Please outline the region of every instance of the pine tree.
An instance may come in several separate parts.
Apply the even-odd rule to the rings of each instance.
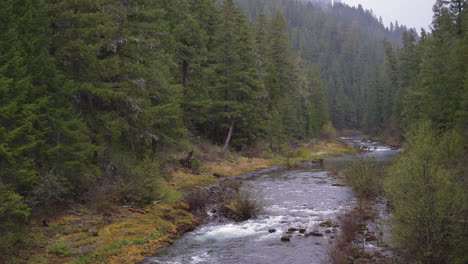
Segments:
[[[218,18],[216,13],[217,9],[212,0],[204,0],[200,1],[185,1],[176,13],[167,17],[173,22],[172,29],[175,39],[176,52],[175,59],[179,66],[178,73],[183,90],[183,98],[182,107],[184,111],[184,118],[189,129],[192,130],[202,123],[206,121],[204,118],[209,104],[207,87],[209,86],[207,79],[209,68],[211,61],[210,54],[214,48],[213,38]]]
[[[211,89],[212,100],[214,101],[210,113],[212,120],[216,122],[216,126],[213,128],[216,132],[218,140],[223,138],[225,150],[230,144],[231,139],[236,140],[236,146],[242,146],[245,142],[249,140],[250,134],[256,134],[252,127],[247,127],[246,124],[252,126],[255,121],[254,100],[259,87],[256,79],[254,42],[250,27],[239,8],[235,6],[232,0],[225,0],[221,7],[220,23],[215,35],[216,45],[216,49],[214,53],[216,60],[214,67],[213,85]],[[234,130],[242,127],[244,131],[234,132]]]
[[[91,159],[94,149],[89,143],[83,123],[72,106],[72,95],[64,80],[55,69],[55,61],[49,53],[51,41],[49,27],[48,7],[45,1],[23,1],[21,2],[11,2],[11,10],[15,10],[15,16],[10,17],[10,21],[17,23],[8,34],[17,34],[15,39],[10,39],[10,43],[16,43],[15,48],[17,52],[8,52],[16,58],[5,65],[15,61],[14,68],[7,69],[1,74],[5,76],[10,75],[12,79],[12,83],[16,83],[15,91],[10,90],[4,98],[8,100],[2,122],[4,126],[5,148],[12,150],[5,166],[5,176],[1,176],[4,182],[13,184],[23,194],[29,193],[34,186],[46,175],[53,170],[67,181],[75,186],[80,184],[86,171],[92,169]],[[11,75],[15,71],[15,76]]]
[[[398,74],[397,70],[398,68],[397,59],[393,48],[390,42],[384,41],[383,43],[385,51],[385,62],[384,64],[385,70],[383,82],[383,94],[381,103],[383,104],[383,109],[384,109],[382,118],[383,118],[384,125],[388,126],[389,123],[391,123],[390,127],[395,128],[395,120],[390,120],[393,115],[392,110],[393,112],[394,107],[394,100],[395,94],[398,89]]]
[[[305,134],[310,137],[318,136],[320,131],[325,124],[329,121],[329,113],[328,106],[324,90],[324,85],[322,80],[318,71],[314,65],[310,65],[306,74],[306,96],[302,97],[306,100],[305,104],[304,113],[300,115],[306,119],[305,124]]]

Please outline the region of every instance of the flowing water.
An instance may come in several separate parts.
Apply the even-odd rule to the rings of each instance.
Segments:
[[[334,220],[341,211],[355,203],[355,199],[350,188],[341,186],[337,180],[328,176],[326,171],[322,169],[303,170],[275,172],[243,178],[243,188],[258,195],[266,201],[267,206],[264,214],[255,219],[242,222],[214,219],[207,224],[198,227],[192,232],[186,234],[165,251],[154,257],[147,258],[143,263],[176,264],[193,264],[197,263],[210,264],[264,264],[276,263],[281,264],[322,263],[325,256],[327,245],[335,234],[334,229],[319,227],[318,224],[327,220]],[[361,142],[360,138],[342,138],[350,144],[369,147],[370,152],[339,157],[325,160],[325,166],[342,166],[352,160],[359,158],[379,162],[387,162],[399,152],[376,142]],[[279,240],[290,227],[307,229],[307,233],[313,231],[323,233],[324,237],[307,236],[294,232],[290,242],[283,242]],[[326,235],[325,228],[333,232]],[[274,228],[276,232],[270,233]]]

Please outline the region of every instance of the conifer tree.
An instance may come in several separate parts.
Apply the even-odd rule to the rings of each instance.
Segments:
[[[223,138],[225,150],[230,145],[230,141],[234,136],[237,146],[239,146],[248,141],[249,134],[255,134],[254,126],[255,120],[254,101],[258,88],[258,84],[256,79],[254,42],[250,27],[240,9],[234,5],[233,0],[227,0],[222,3],[221,9],[220,22],[215,35],[216,47],[214,52],[216,61],[213,67],[214,74],[211,92],[213,103],[210,114],[217,125],[214,129],[219,139]],[[238,128],[242,127],[244,131],[235,131],[236,127]]]

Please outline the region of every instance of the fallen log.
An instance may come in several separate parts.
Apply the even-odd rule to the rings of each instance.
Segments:
[[[146,211],[138,209],[132,208],[128,208],[129,211],[135,212],[143,214],[146,214]]]

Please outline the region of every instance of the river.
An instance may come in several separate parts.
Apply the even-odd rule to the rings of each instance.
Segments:
[[[346,208],[354,205],[356,201],[351,188],[342,186],[339,181],[329,176],[325,169],[308,169],[302,170],[273,172],[249,177],[242,179],[243,188],[263,198],[267,204],[265,212],[257,218],[242,222],[214,219],[207,224],[198,227],[192,232],[186,234],[175,242],[172,246],[157,256],[145,259],[142,263],[149,264],[240,264],[270,264],[274,263],[283,264],[318,264],[323,263],[329,241],[335,236],[334,229],[328,228],[332,233],[326,234],[326,228],[317,226],[322,222],[328,220],[335,220],[337,215]],[[341,138],[352,145],[364,146],[370,148],[369,152],[326,159],[323,167],[334,166],[343,167],[347,162],[360,158],[375,162],[388,162],[400,152],[377,142],[363,142],[357,137]],[[290,242],[283,242],[279,240],[290,227],[301,229],[307,229],[306,233],[313,231],[317,231],[325,235],[321,237],[305,236],[298,232],[294,232]]]

